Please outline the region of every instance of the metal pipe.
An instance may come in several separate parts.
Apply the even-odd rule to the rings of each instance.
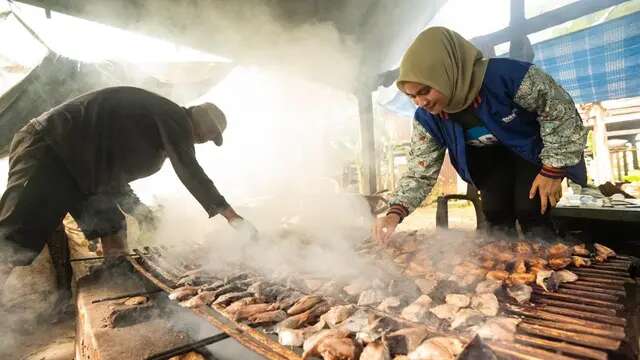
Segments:
[[[230,335],[226,333],[220,333],[204,339],[203,339],[193,343],[180,346],[157,354],[151,356],[146,358],[146,360],[167,360],[173,357],[196,349],[202,347],[224,340],[230,337]]]

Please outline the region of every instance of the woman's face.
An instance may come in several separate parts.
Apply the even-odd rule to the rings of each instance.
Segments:
[[[417,106],[426,110],[432,114],[436,115],[442,112],[448,101],[448,98],[442,93],[435,89],[423,84],[412,82],[405,82],[403,86],[405,94],[410,97]]]

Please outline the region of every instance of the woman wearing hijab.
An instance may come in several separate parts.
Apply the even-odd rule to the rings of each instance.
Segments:
[[[408,167],[390,201],[391,206],[386,216],[377,219],[373,232],[374,237],[385,244],[398,224],[424,201],[436,182],[446,150],[459,175],[468,183],[473,184],[480,190],[484,214],[490,230],[514,235],[516,219],[525,235],[546,238],[554,235],[547,209],[556,205],[561,196],[561,183],[564,176],[579,184],[586,184],[586,171],[583,157],[586,135],[581,119],[569,94],[547,74],[533,64],[506,58],[485,59],[480,51],[456,32],[440,27],[433,27],[422,32],[408,49],[402,58],[397,86],[419,106],[415,113]]]

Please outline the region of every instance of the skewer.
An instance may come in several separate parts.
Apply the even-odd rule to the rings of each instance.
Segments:
[[[573,360],[574,358],[554,353],[548,351],[527,346],[515,343],[510,343],[495,341],[488,341],[487,343],[494,352],[502,358],[524,360]]]
[[[534,294],[538,296],[543,296],[547,298],[562,300],[569,302],[574,302],[576,303],[589,305],[598,306],[615,310],[624,310],[624,306],[621,304],[605,301],[585,298],[581,296],[570,295],[568,294],[545,292],[534,288]]]
[[[617,340],[625,340],[625,334],[617,332],[593,328],[576,324],[536,319],[525,319],[524,322],[529,324],[543,326],[548,328],[552,328],[582,334]]]
[[[626,319],[618,317],[592,313],[593,312],[582,311],[554,306],[546,305],[542,305],[541,309],[552,313],[580,318],[587,320],[596,321],[602,322],[614,325],[622,326],[622,327],[626,326]]]
[[[521,322],[518,326],[518,329],[530,334],[543,337],[549,337],[577,344],[593,347],[600,349],[616,351],[620,346],[620,341],[596,336],[585,334],[580,334],[568,331],[550,328],[543,326]]]
[[[557,290],[558,293],[560,293],[584,297],[587,298],[608,301],[617,302],[620,296],[618,295],[605,294],[601,293],[574,289],[568,288],[562,288],[562,287]]]
[[[569,316],[552,313],[547,311],[534,308],[527,308],[506,304],[505,303],[505,308],[510,312],[518,315],[531,317],[557,323],[571,324],[590,329],[595,334],[616,338],[624,339],[625,335],[623,327],[586,320]]]
[[[564,288],[579,290],[592,292],[612,295],[616,295],[620,297],[626,297],[626,292],[622,290],[606,289],[578,284],[570,283],[562,283],[560,286],[561,289]]]
[[[609,284],[605,284],[596,282],[587,281],[579,278],[577,281],[570,283],[573,284],[591,286],[600,288],[618,290],[624,291],[625,290],[624,285]]]
[[[598,360],[607,360],[608,358],[607,353],[602,351],[565,343],[542,339],[520,334],[515,334],[514,338],[518,341],[528,345],[532,345],[556,351],[558,351],[591,359]]]
[[[612,309],[604,308],[597,306],[588,305],[584,304],[580,304],[558,300],[541,297],[532,298],[535,303],[556,306],[564,308],[572,309],[610,316],[617,316],[617,311]]]

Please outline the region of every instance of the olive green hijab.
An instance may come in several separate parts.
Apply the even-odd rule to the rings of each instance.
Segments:
[[[443,93],[449,100],[443,111],[451,113],[459,112],[469,106],[478,94],[482,84],[488,61],[476,47],[457,33],[443,27],[433,27],[425,30],[417,37],[407,50],[402,58],[397,85],[403,92],[403,82],[413,82],[427,85]]]

